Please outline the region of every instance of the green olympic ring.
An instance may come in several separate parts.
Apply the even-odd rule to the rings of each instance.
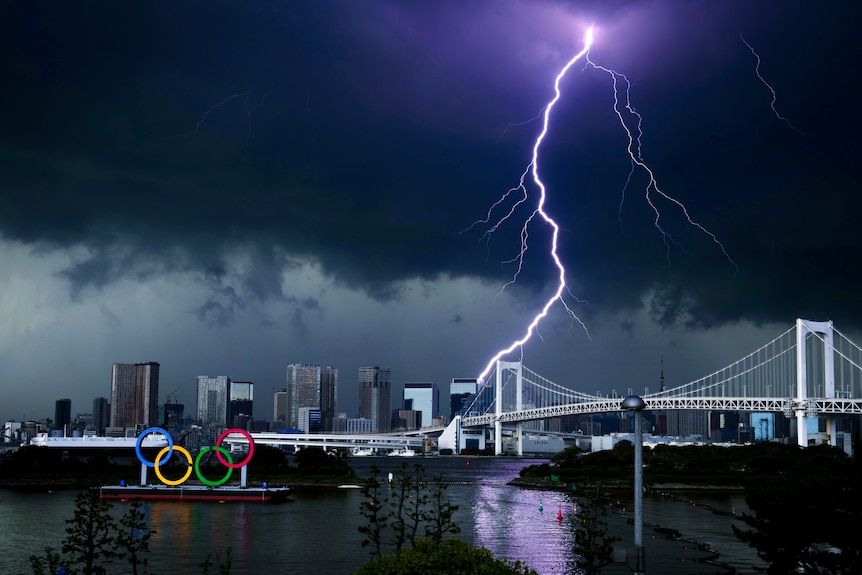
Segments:
[[[220,486],[228,481],[234,469],[246,466],[254,453],[254,443],[249,432],[236,428],[226,430],[219,438],[216,446],[204,446],[200,451],[192,464],[192,458],[190,453],[180,446],[175,446],[169,433],[161,428],[153,427],[146,430],[138,439],[136,446],[136,454],[143,465],[154,468],[157,476],[165,485],[176,486],[185,483],[194,471],[199,481],[205,485],[212,487]],[[234,463],[228,450],[218,445],[231,433],[238,433],[245,436],[249,444],[249,453],[240,463]],[[141,452],[140,447],[143,437],[151,433],[160,433],[167,438],[168,446],[163,448],[158,454],[154,462],[147,461]],[[202,456],[210,451],[214,451],[220,463],[228,468],[226,474],[219,480],[209,480],[202,472],[200,466]],[[180,479],[172,480],[163,476],[160,468],[163,462],[169,460],[175,451],[187,459],[187,471]]]
[[[233,467],[227,467],[227,472],[221,480],[213,481],[206,478],[200,470],[200,460],[204,454],[211,450],[224,454],[230,464],[234,463],[228,450],[219,446],[212,447],[208,446],[204,446],[200,451],[195,459],[194,466],[194,470],[199,480],[204,484],[211,487],[219,486],[228,481],[233,471]]]

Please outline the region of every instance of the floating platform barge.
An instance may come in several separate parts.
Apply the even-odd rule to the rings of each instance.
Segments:
[[[200,485],[183,485],[177,486],[155,485],[111,485],[100,487],[100,495],[102,499],[108,499],[129,500],[137,498],[145,500],[204,501],[227,502],[241,501],[256,502],[269,502],[273,503],[285,501],[293,490],[291,487],[255,487],[225,486],[211,487]]]
[[[101,486],[100,498],[126,500],[138,498],[145,500],[204,501],[226,502],[231,501],[276,502],[285,500],[292,491],[292,487],[271,487],[264,483],[259,486],[249,487],[247,481],[247,465],[254,455],[254,440],[247,431],[236,428],[228,429],[221,434],[213,446],[204,446],[194,458],[186,448],[174,444],[170,434],[162,428],[147,428],[135,439],[134,448],[141,465],[140,482],[136,485],[128,484],[123,481],[118,485]],[[201,460],[204,455],[214,451],[218,460],[228,470],[220,480],[209,480],[201,470]],[[175,452],[186,460],[185,474],[179,479],[167,479],[161,472],[162,460],[168,460]],[[140,450],[143,444],[155,436],[163,439],[167,445],[160,450],[154,461],[149,461]],[[241,475],[240,485],[225,485],[234,469],[240,469]],[[148,468],[153,468],[162,485],[149,484],[147,480]],[[185,484],[193,472],[201,484]],[[234,463],[232,452],[245,456],[241,461]],[[242,450],[240,441],[229,437],[243,436],[246,450]],[[231,451],[220,446],[225,439],[232,444]]]

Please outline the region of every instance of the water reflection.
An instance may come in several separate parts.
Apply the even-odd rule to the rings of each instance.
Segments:
[[[220,554],[223,560],[229,547],[233,556],[232,574],[313,572],[318,575],[344,575],[356,570],[369,559],[369,548],[363,548],[358,528],[364,521],[359,512],[360,490],[311,489],[298,491],[287,504],[147,502],[144,508],[150,528],[157,530],[150,542],[149,573],[201,573],[200,564],[210,554]],[[468,467],[463,457],[422,460],[429,478],[442,472],[449,486],[444,495],[459,508],[453,519],[461,528],[459,539],[488,548],[496,557],[523,561],[542,575],[565,574],[572,546],[568,520],[573,511],[571,493],[521,489],[506,485],[529,460],[474,458]],[[49,546],[58,550],[66,533],[64,521],[73,512],[75,493],[35,494],[3,492],[0,507],[6,528],[0,542],[0,574],[21,575],[32,573],[27,558]],[[736,520],[729,516],[717,515],[701,503],[710,503],[715,509],[743,511],[742,495],[697,494],[698,505],[650,497],[645,500],[645,521],[680,530],[685,537],[701,540],[721,552],[721,560],[733,563],[740,575],[755,572],[748,566],[757,561],[756,552],[735,540],[730,527]],[[676,542],[667,542],[661,535],[645,528],[648,573],[711,573],[692,560],[701,554]],[[612,533],[631,545],[632,526],[626,523],[627,517],[610,513],[606,518]],[[366,477],[371,463],[379,466],[384,478],[402,462],[383,457],[356,466],[359,477]],[[609,575],[631,573],[626,566],[614,566],[603,571]],[[113,575],[131,572],[126,566],[115,564],[108,571]],[[116,503],[115,514],[118,518],[128,507],[129,503]],[[564,515],[562,522],[557,520],[558,509]],[[210,572],[217,572],[217,560]]]
[[[517,489],[494,485],[479,485],[477,496],[472,508],[475,524],[476,535],[475,544],[486,547],[496,556],[522,561],[544,575],[554,575],[566,573],[566,566],[571,557],[571,538],[568,517],[574,507],[567,493]],[[558,512],[562,514],[562,519],[558,519]]]

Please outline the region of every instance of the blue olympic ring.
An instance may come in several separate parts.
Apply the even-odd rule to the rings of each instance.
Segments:
[[[135,447],[135,451],[137,456],[142,463],[148,467],[154,468],[156,464],[145,459],[140,450],[141,444],[145,436],[151,433],[159,433],[167,439],[169,448],[167,456],[165,460],[169,459],[172,455],[174,446],[172,437],[168,432],[161,428],[157,427],[150,427],[145,430],[138,436]]]

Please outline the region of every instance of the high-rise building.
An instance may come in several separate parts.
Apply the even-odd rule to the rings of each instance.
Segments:
[[[274,402],[273,421],[277,429],[283,428],[287,420],[287,412],[288,394],[286,389],[274,392]]]
[[[292,364],[287,366],[286,380],[287,384],[287,424],[289,428],[298,429],[299,422],[298,417],[298,410],[302,407],[320,408],[320,395],[321,369],[319,365],[303,364]]]
[[[305,433],[321,433],[321,411],[319,408],[301,407],[298,411],[299,422],[298,423],[298,429]]]
[[[94,419],[93,414],[89,413],[78,413],[69,427],[72,431],[72,433],[77,432],[86,435],[91,435],[95,432]]]
[[[246,416],[249,420],[253,419],[253,382],[241,382],[231,381],[229,387],[229,400],[227,424],[230,426],[245,427],[240,425],[237,418],[241,416]]]
[[[417,428],[428,427],[432,425],[433,418],[439,413],[439,390],[437,384],[432,382],[407,382],[404,384],[402,409],[422,412],[415,423]]]
[[[476,395],[478,386],[478,378],[453,378],[450,387],[450,422],[457,415],[467,406],[472,398]]]
[[[140,426],[151,427],[158,425],[158,402],[159,372],[160,364],[156,362],[143,362],[132,364],[124,364],[114,363],[112,367],[110,402],[111,406],[110,415],[110,426],[127,428]]]
[[[66,398],[58,400],[55,403],[54,429],[63,431],[64,435],[71,431],[71,399]]]
[[[163,406],[162,422],[161,426],[169,432],[173,432],[180,429],[183,423],[184,413],[184,404],[180,403],[176,403],[166,402]]]
[[[333,427],[331,433],[339,434],[340,433],[346,433],[347,429],[347,414],[343,412],[338,414],[333,420]]]
[[[391,428],[391,368],[372,367],[359,367],[358,372],[359,400],[359,413],[361,417],[372,420],[375,432],[389,432]]]
[[[326,367],[321,368],[320,391],[321,431],[328,433],[334,431],[334,420],[337,414],[337,393],[338,369],[333,367]]]
[[[357,418],[349,418],[345,420],[345,432],[348,434],[367,434],[377,431],[376,424],[374,421],[363,417]]]
[[[98,397],[93,400],[93,410],[94,426],[100,436],[105,434],[105,429],[110,422],[110,404],[107,398],[103,397]]]
[[[228,427],[228,410],[230,378],[226,376],[197,376],[197,421],[200,426]]]
[[[422,415],[422,411],[415,411],[411,409],[398,409],[393,411],[392,417],[391,430],[415,430],[421,428]]]

